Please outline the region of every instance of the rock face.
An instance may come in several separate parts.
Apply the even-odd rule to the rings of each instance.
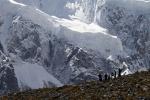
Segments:
[[[28,20],[26,20],[20,17],[17,22],[18,23],[13,23],[10,29],[10,36],[7,44],[8,53],[12,54],[20,58],[22,61],[30,63],[37,63],[43,66],[47,71],[53,75],[58,79],[64,84],[77,83],[83,80],[96,79],[97,79],[97,75],[98,70],[99,70],[109,71],[105,69],[110,69],[111,72],[111,66],[109,66],[110,68],[105,67],[104,63],[106,63],[107,62],[103,62],[104,58],[100,53],[95,53],[95,51],[86,51],[74,45],[63,39],[59,39],[49,31],[49,32],[45,31],[41,26],[35,24]],[[47,38],[41,39],[41,34],[46,34]]]
[[[64,84],[68,84],[77,83],[86,78],[86,77],[90,79],[95,79],[98,77],[93,75],[89,73],[96,73],[91,69],[96,70],[96,68],[94,64],[94,61],[87,52],[76,46],[63,39],[59,39],[49,31],[44,30],[41,26],[35,24],[31,21],[18,16],[15,16],[13,19],[12,24],[11,24],[8,32],[9,36],[7,39],[6,47],[7,52],[2,54],[6,54],[12,58],[13,62],[11,63],[11,67],[7,62],[7,65],[3,65],[1,68],[1,75],[2,73],[1,82],[1,90],[15,90],[19,88],[23,89],[27,88],[33,88],[28,86],[28,83],[23,83],[23,81],[19,79],[17,80],[15,74],[19,75],[16,73],[14,73],[14,66],[16,70],[16,64],[19,59],[19,62],[24,62],[34,64],[38,64],[42,66],[50,73],[58,79]],[[44,34],[46,34],[47,38],[42,38],[44,37],[40,36]],[[1,43],[1,51],[3,51],[3,47]],[[49,85],[52,86],[56,84],[50,85],[52,84],[46,84],[45,86]],[[18,87],[18,83],[24,85],[22,85]],[[25,80],[24,76],[23,79]],[[20,67],[21,69],[21,64]]]
[[[124,51],[127,53],[128,57],[124,59],[128,65],[129,67],[130,65],[131,70],[135,71],[141,68],[149,68],[150,64],[150,41],[150,26],[149,21],[150,23],[149,16],[149,15],[147,11],[149,8],[147,8],[147,5],[149,5],[149,3],[142,2],[132,2],[124,1],[125,5],[124,6],[120,6],[121,4],[120,2],[116,3],[116,4],[114,3],[118,1],[117,0],[113,3],[110,3],[109,0],[105,2],[105,3],[100,10],[101,12],[101,16],[99,16],[100,20],[97,20],[99,24],[100,25],[101,25],[108,28],[108,29],[114,33],[121,39],[123,47],[124,47]],[[131,7],[132,5],[136,5],[135,7]],[[145,7],[142,6],[146,5],[145,6]],[[140,3],[142,4],[139,4]],[[127,4],[129,5],[126,5]],[[115,6],[112,6],[113,5]]]
[[[4,54],[0,49],[0,95],[6,92],[11,91],[15,91],[19,89],[17,80],[15,76],[14,69],[13,65],[11,63],[9,58],[5,55]]]
[[[149,49],[150,45],[150,29],[149,31],[150,26],[149,21],[150,21],[149,16],[150,4],[149,0],[140,0],[142,1],[134,0],[131,1],[127,0],[122,1],[118,0],[81,0],[83,1],[78,1],[81,10],[77,10],[77,17],[79,12],[85,17],[80,17],[81,19],[80,20],[90,23],[94,22],[103,27],[109,30],[110,34],[116,35],[121,39],[123,48],[125,54],[119,56],[116,60],[119,60],[119,62],[120,63],[125,61],[129,68],[130,67],[133,72],[139,69],[145,69],[149,68],[150,64],[150,53]],[[83,18],[87,19],[85,21]],[[118,62],[114,61],[116,63],[118,63]]]

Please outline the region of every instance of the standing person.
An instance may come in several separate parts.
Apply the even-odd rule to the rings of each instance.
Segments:
[[[114,73],[112,71],[111,76],[112,80],[114,77]]]
[[[114,72],[114,78],[118,77],[117,76],[115,69]]]
[[[3,47],[0,41],[0,49],[3,53],[4,51]]]
[[[111,73],[111,77],[114,78],[115,78],[117,77],[115,69],[114,72]]]
[[[107,80],[110,80],[111,79],[111,75],[108,74],[107,76]]]
[[[102,76],[99,72],[98,78],[99,76],[99,81],[102,81]]]
[[[122,71],[119,67],[118,72],[118,77],[121,77],[121,73]]]
[[[107,74],[104,75],[105,80],[109,79],[108,78]]]

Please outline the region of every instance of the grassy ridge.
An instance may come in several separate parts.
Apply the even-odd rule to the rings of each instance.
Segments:
[[[88,82],[74,86],[65,86],[57,88],[47,88],[35,90],[31,90],[23,92],[9,94],[0,98],[0,100],[150,100],[150,71],[148,72],[143,72],[132,74],[134,75],[123,76],[119,78],[101,82],[97,81]]]

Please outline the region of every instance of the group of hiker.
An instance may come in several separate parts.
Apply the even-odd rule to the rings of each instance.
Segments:
[[[106,72],[103,76],[100,72],[98,76],[99,77],[99,81],[108,80],[109,80],[113,78],[121,77],[122,68],[121,70],[119,67],[118,71],[118,75],[116,71],[115,71],[110,74],[106,74]]]

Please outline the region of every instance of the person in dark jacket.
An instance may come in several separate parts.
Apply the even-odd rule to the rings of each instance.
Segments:
[[[100,81],[104,80],[102,78],[102,76],[99,72],[98,78],[99,76],[99,81]]]
[[[107,75],[107,80],[110,80],[111,79],[111,75]]]
[[[121,73],[122,71],[119,67],[118,72],[118,77],[121,77]]]
[[[0,49],[3,53],[4,51],[3,47],[0,41]]]
[[[118,77],[117,76],[116,71],[114,71],[114,78]]]
[[[106,73],[104,76],[105,81],[106,80],[108,79],[108,75]]]
[[[111,78],[114,78],[114,73],[112,72],[111,74]]]

